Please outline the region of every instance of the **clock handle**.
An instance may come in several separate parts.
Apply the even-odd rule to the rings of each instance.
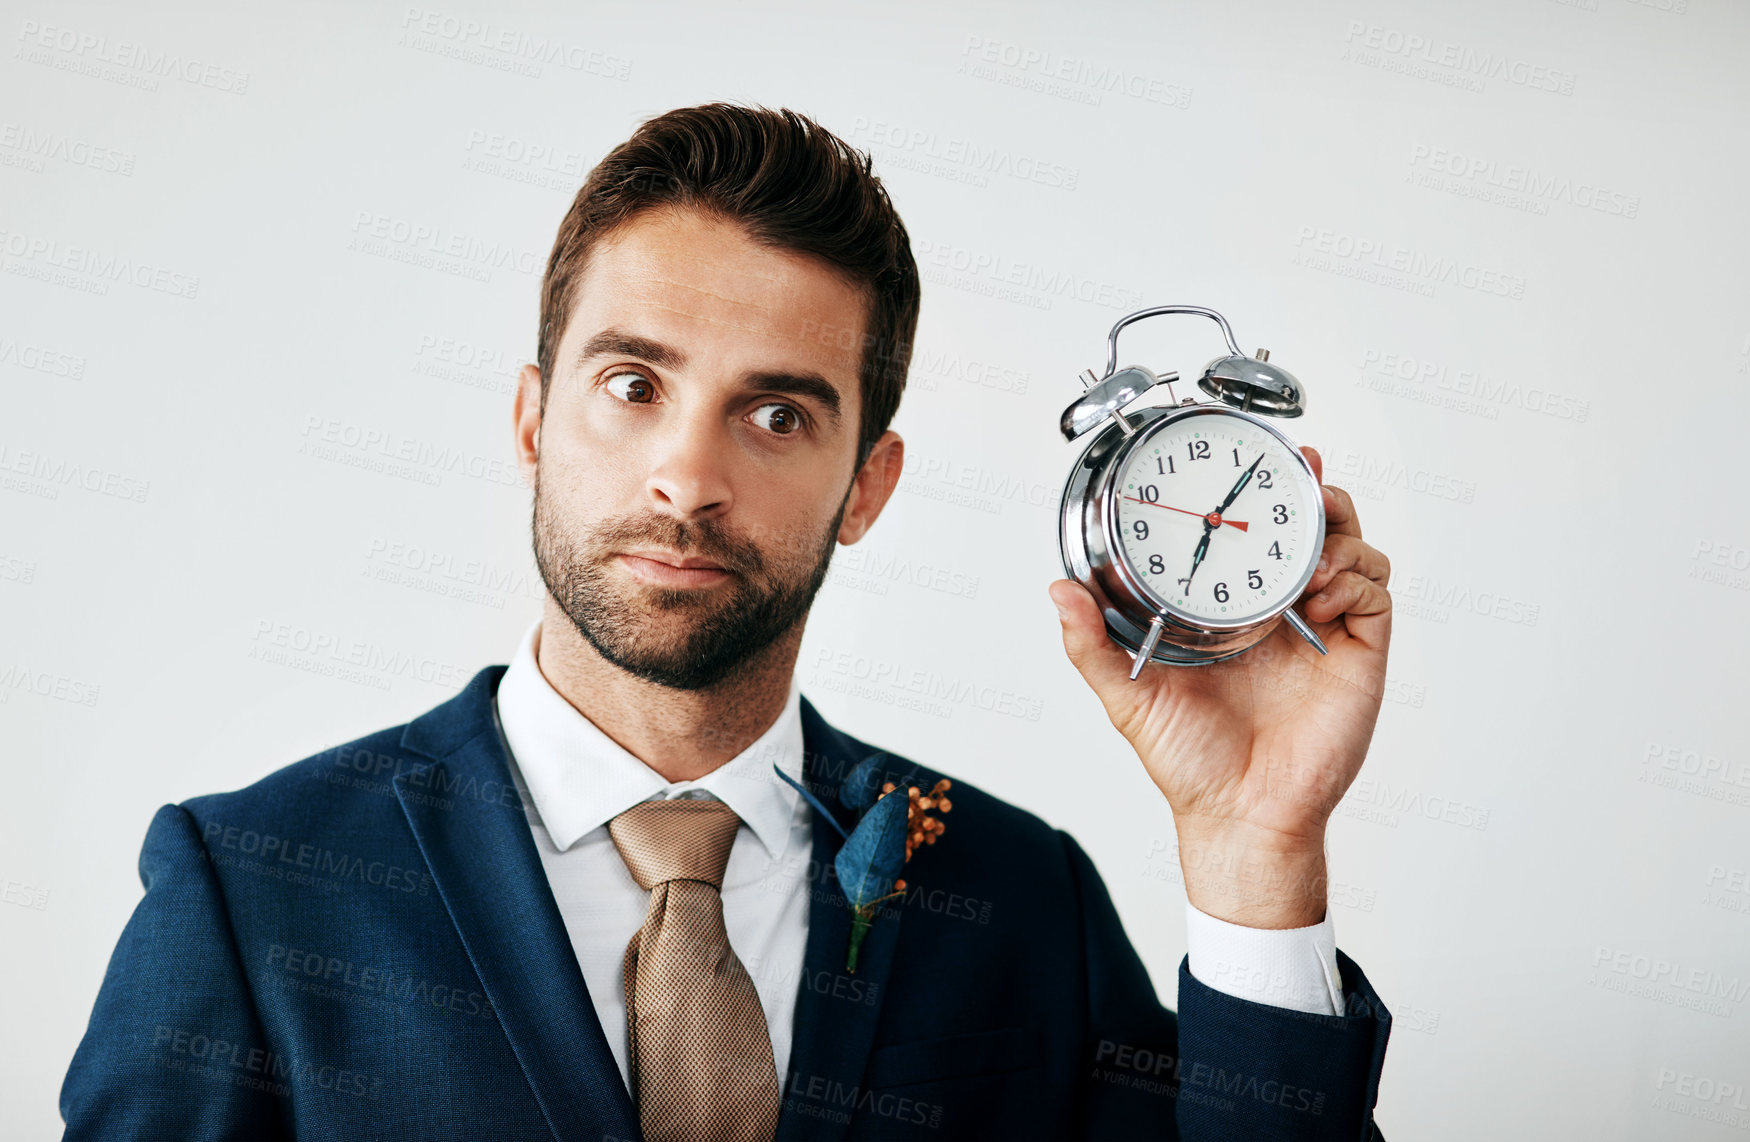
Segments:
[[[1170,314],[1189,314],[1209,317],[1219,324],[1231,353],[1235,356],[1244,356],[1229,325],[1223,316],[1211,308],[1189,305],[1166,305],[1137,311],[1122,318],[1113,326],[1109,334],[1109,355],[1106,376],[1112,375],[1117,369],[1117,339],[1120,331],[1129,324],[1148,317]]]
[[[1316,634],[1292,608],[1284,612],[1284,616],[1292,627],[1310,644],[1322,655],[1328,655],[1328,650]]]

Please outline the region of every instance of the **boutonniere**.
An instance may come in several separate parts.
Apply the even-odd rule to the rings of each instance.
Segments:
[[[877,752],[860,762],[841,783],[838,800],[860,816],[848,833],[813,794],[774,765],[779,776],[796,789],[845,839],[834,860],[835,873],[853,910],[845,971],[855,973],[860,948],[881,902],[903,894],[907,883],[898,875],[917,847],[935,843],[945,829],[945,821],[929,813],[946,813],[953,807],[945,795],[952,783],[946,778],[939,779],[927,794],[909,782],[916,769],[899,783],[883,781],[877,789],[883,755]]]

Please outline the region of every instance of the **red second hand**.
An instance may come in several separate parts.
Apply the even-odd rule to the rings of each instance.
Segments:
[[[1249,523],[1224,518],[1217,513],[1199,513],[1133,497],[1120,497],[1126,500],[1200,517],[1211,523],[1215,528],[1223,525],[1230,526],[1242,531],[1249,531]]]

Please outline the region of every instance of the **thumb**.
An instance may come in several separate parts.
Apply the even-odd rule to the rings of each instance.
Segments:
[[[1134,660],[1132,655],[1109,636],[1098,605],[1086,588],[1072,579],[1058,579],[1049,584],[1048,592],[1059,613],[1066,655],[1102,700],[1117,696],[1119,689],[1133,686],[1129,674]]]

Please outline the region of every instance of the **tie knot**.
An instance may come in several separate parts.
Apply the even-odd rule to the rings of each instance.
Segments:
[[[643,801],[610,820],[609,833],[635,881],[647,891],[664,882],[680,879],[704,881],[719,889],[741,819],[728,804],[715,799],[660,799]]]

